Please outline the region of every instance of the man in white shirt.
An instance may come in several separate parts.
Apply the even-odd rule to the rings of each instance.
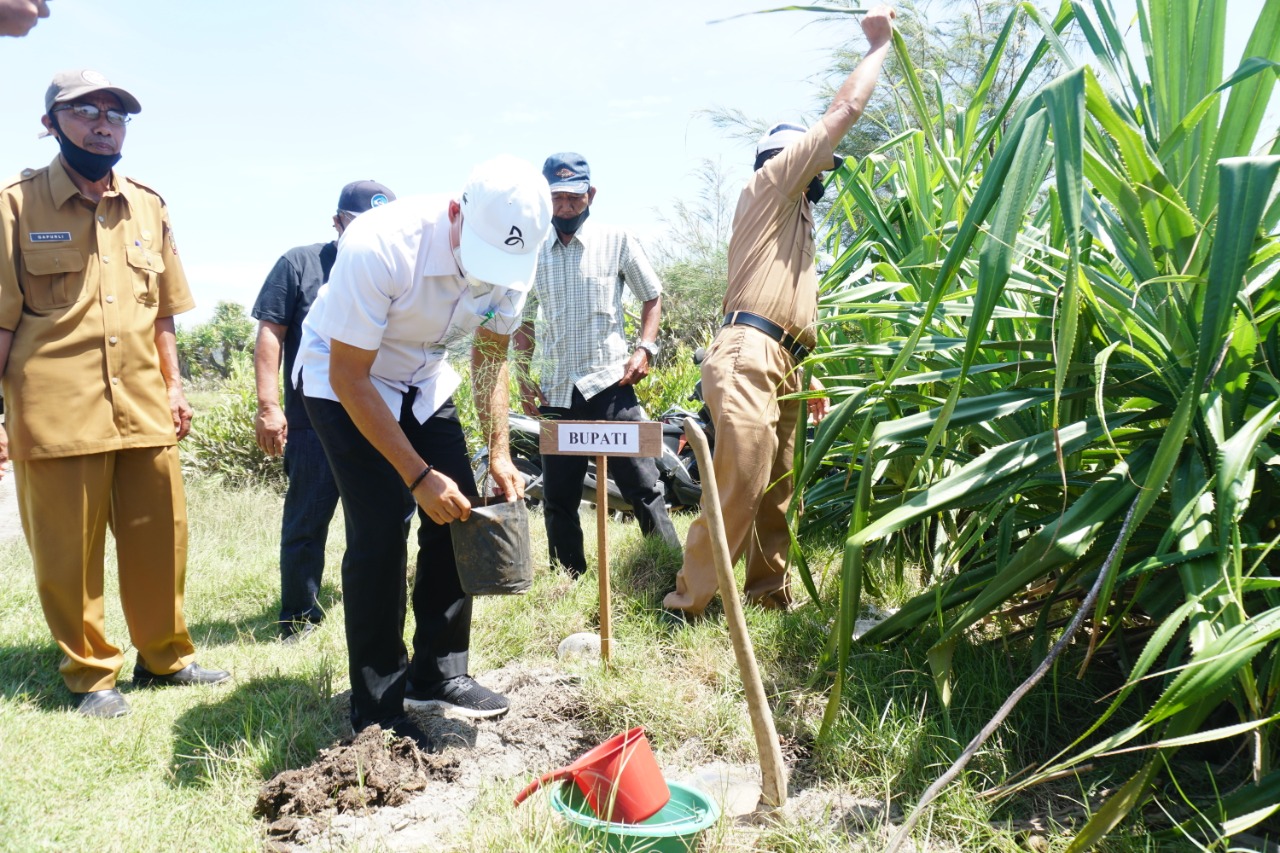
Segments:
[[[523,497],[523,482],[510,458],[506,415],[509,407],[506,355],[534,275],[538,247],[549,231],[551,202],[548,185],[534,165],[506,155],[476,166],[459,198],[443,195],[403,198],[363,214],[344,231],[334,268],[306,320],[295,372],[311,420],[335,475],[346,519],[347,546],[342,565],[345,622],[352,687],[351,720],[355,731],[376,723],[429,749],[435,746],[405,714],[405,707],[452,711],[478,719],[505,713],[508,700],[480,685],[467,674],[472,599],[461,591],[448,523],[468,516],[477,491],[469,467],[466,443],[450,396],[461,380],[446,360],[446,346],[471,337],[475,399],[490,451],[492,478],[509,501]],[[407,533],[415,502],[420,521],[417,573],[411,597],[416,621],[411,662],[404,644]]]

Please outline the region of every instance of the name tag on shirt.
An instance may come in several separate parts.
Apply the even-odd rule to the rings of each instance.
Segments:
[[[29,238],[32,243],[46,243],[67,242],[71,242],[71,233],[68,231],[50,231],[48,232],[29,232]]]

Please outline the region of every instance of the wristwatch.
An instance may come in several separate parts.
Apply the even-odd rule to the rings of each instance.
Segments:
[[[635,346],[636,349],[642,349],[647,353],[651,362],[658,357],[660,349],[657,341],[650,342],[642,341],[638,341]]]

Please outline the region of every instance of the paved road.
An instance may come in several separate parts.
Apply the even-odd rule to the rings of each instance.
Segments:
[[[21,538],[22,534],[19,517],[13,473],[11,466],[0,481],[0,542],[16,538]]]

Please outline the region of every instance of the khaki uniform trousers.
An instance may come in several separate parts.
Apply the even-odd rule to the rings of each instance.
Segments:
[[[787,608],[791,601],[786,562],[790,541],[785,515],[794,488],[791,473],[796,430],[802,402],[777,398],[800,390],[800,374],[792,357],[779,344],[752,327],[734,326],[721,329],[709,349],[702,367],[703,390],[715,427],[714,467],[730,556],[734,564],[746,553],[745,598],[767,607]],[[704,513],[693,523],[687,537],[683,565],[676,579],[676,591],[665,598],[664,606],[700,614],[718,590],[708,524]]]
[[[110,526],[116,541],[121,603],[132,641],[145,668],[158,675],[174,672],[190,663],[195,654],[182,612],[188,537],[186,507],[177,446],[125,450],[14,463],[21,523],[32,555],[39,596],[50,631],[65,657],[59,669],[69,689],[77,694],[112,688],[125,659],[121,649],[107,640],[104,621],[104,554],[106,529]]]

